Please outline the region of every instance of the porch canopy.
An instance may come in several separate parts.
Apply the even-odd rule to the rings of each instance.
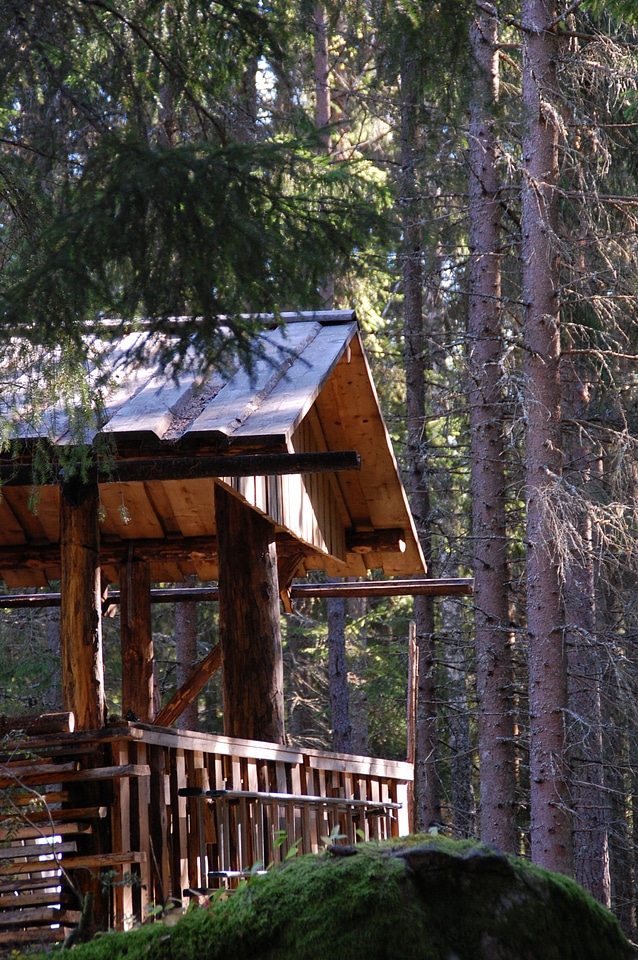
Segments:
[[[100,619],[104,585],[120,584],[124,689],[122,706],[146,722],[153,719],[150,583],[183,581],[188,574],[219,582],[220,636],[226,734],[283,742],[283,702],[279,602],[292,580],[318,568],[335,577],[359,577],[374,569],[399,578],[425,573],[425,564],[352,310],[284,315],[284,325],[265,324],[252,370],[237,365],[227,374],[184,371],[175,376],[158,363],[158,350],[132,363],[145,336],[144,328],[110,344],[106,361],[112,375],[102,426],[82,439],[97,451],[100,432],[111,440],[111,456],[83,481],[55,477],[37,490],[37,510],[33,508],[32,452],[34,439],[45,439],[55,448],[77,441],[61,409],[48,411],[37,427],[25,423],[17,430],[24,442],[21,454],[1,460],[0,575],[8,587],[42,587],[60,579],[63,707],[74,712],[79,729],[97,729],[105,722]]]

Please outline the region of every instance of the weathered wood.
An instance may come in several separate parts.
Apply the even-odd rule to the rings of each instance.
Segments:
[[[93,870],[123,864],[142,863],[144,856],[140,851],[126,851],[121,852],[70,857],[64,857],[62,861],[65,870],[76,870],[82,868],[89,868]],[[32,860],[7,864],[0,866],[0,875],[6,875],[48,871],[56,868],[54,861],[37,861]]]
[[[411,579],[351,581],[340,584],[293,584],[288,588],[292,599],[333,596],[356,597],[411,596],[425,595],[441,597],[456,595],[472,595],[474,578],[444,578],[432,579],[417,577]],[[220,600],[218,587],[178,588],[154,588],[150,590],[151,603],[166,603],[204,601],[214,602]],[[41,607],[54,607],[60,605],[60,593],[15,595],[0,599],[0,608]],[[104,602],[105,606],[120,603],[120,592],[110,590]]]
[[[64,709],[74,713],[78,730],[92,730],[105,726],[105,702],[102,647],[98,512],[98,483],[82,483],[78,481],[65,484],[61,490],[60,539],[61,563],[61,616],[60,620],[62,667],[62,696]]]
[[[199,693],[221,665],[221,647],[218,642],[204,660],[195,667],[184,684],[179,688],[171,699],[161,710],[157,715],[154,722],[156,726],[168,727],[172,726],[186,707]]]
[[[75,717],[73,712],[64,712],[35,715],[25,715],[13,717],[0,716],[0,736],[5,736],[14,732],[21,732],[28,736],[44,734],[71,733],[75,730]]]
[[[120,616],[122,671],[122,708],[124,715],[131,711],[142,722],[152,722],[154,711],[153,647],[150,589],[150,572],[148,563],[132,560],[120,568]]]
[[[417,596],[421,595],[434,596],[471,595],[473,588],[473,578],[448,578],[434,579],[416,578],[412,580],[359,581],[339,583],[335,582],[316,584],[295,584],[290,588],[291,596],[297,599],[308,597],[374,597],[397,596]]]
[[[21,783],[32,785],[47,783],[56,783],[79,782],[85,783],[125,776],[144,776],[150,773],[148,766],[134,764],[77,770],[75,764],[57,764],[48,766],[41,764],[34,764],[31,770],[25,770],[15,777],[0,774],[0,789],[15,785],[17,780]],[[0,772],[5,768],[0,767]]]
[[[346,531],[346,543],[348,551],[363,554],[371,552],[398,552],[402,553],[406,551],[405,530],[398,528],[360,532],[352,531]]]
[[[293,454],[283,453],[222,456],[160,456],[156,450],[151,456],[116,461],[114,467],[108,463],[100,466],[97,472],[101,483],[115,482],[115,476],[118,483],[197,479],[223,477],[280,476],[291,474],[304,474],[361,470],[361,461],[357,452],[352,450],[336,450],[336,451]],[[33,466],[29,463],[19,466],[0,462],[0,482],[8,487],[33,486]],[[42,485],[58,483],[55,477],[43,478]]]
[[[219,607],[224,715],[224,732],[229,735],[284,744],[283,663],[280,627],[279,594],[274,526],[219,485],[216,490],[215,505],[219,552]]]

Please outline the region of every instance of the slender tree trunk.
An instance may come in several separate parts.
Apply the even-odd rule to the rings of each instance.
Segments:
[[[401,70],[401,162],[402,166],[403,252],[404,329],[406,384],[406,407],[410,501],[427,562],[431,554],[428,534],[430,511],[429,487],[423,453],[425,424],[425,346],[423,330],[423,267],[415,168],[417,153],[416,144],[419,91],[417,58],[403,45]],[[414,597],[414,612],[417,636],[418,668],[415,750],[414,813],[413,822],[417,830],[423,830],[440,820],[440,786],[437,766],[438,744],[435,673],[434,613],[432,599],[428,597]]]
[[[501,393],[500,389],[502,346],[500,323],[501,277],[499,250],[500,235],[499,184],[496,167],[496,142],[494,132],[494,112],[499,93],[497,12],[489,13],[484,4],[477,4],[470,32],[473,67],[469,136],[470,259],[469,270],[468,340],[473,550],[480,790],[480,838],[510,852],[517,852],[517,829],[515,815],[515,771],[511,650],[509,640],[507,584],[504,454]]]
[[[313,20],[314,54],[315,104],[315,123],[318,133],[319,152],[329,156],[331,148],[331,139],[329,126],[331,117],[330,73],[329,57],[328,26],[325,6],[321,3],[316,3],[314,7]],[[323,308],[332,308],[334,295],[334,275],[323,277],[319,291]]]
[[[443,650],[443,659],[447,676],[446,691],[448,741],[449,746],[454,835],[459,838],[469,838],[474,836],[476,831],[476,808],[473,771],[473,754],[470,730],[470,716],[467,693],[468,668],[463,641],[462,607],[455,598],[443,598],[440,603],[441,629],[440,645]]]
[[[351,673],[354,677],[354,682],[349,685],[349,706],[351,729],[352,750],[355,755],[367,756],[369,751],[368,740],[368,700],[366,688],[367,644],[366,624],[365,619],[367,611],[367,601],[365,597],[349,598],[346,603],[346,611],[349,616],[357,625],[357,650],[351,661]],[[357,578],[348,578],[353,580]]]
[[[532,858],[537,864],[569,874],[572,870],[571,823],[565,761],[566,670],[561,602],[561,583],[550,514],[551,496],[562,469],[561,442],[560,338],[558,257],[556,246],[558,163],[558,124],[554,105],[556,82],[556,39],[551,27],[557,12],[554,0],[522,0],[524,133],[522,156],[522,253],[524,317],[524,358],[526,433],[527,571],[527,619],[529,646],[530,772],[531,842]]]
[[[604,789],[604,766],[601,695],[602,665],[596,637],[596,613],[593,529],[591,510],[587,504],[587,485],[591,478],[593,451],[585,431],[576,425],[586,419],[591,385],[581,379],[573,365],[568,365],[563,378],[568,416],[578,433],[565,438],[565,473],[573,488],[580,494],[581,502],[571,505],[576,514],[573,522],[580,539],[579,547],[572,551],[565,573],[565,613],[568,668],[568,703],[572,805],[574,816],[573,842],[575,879],[606,907],[611,907],[611,888],[608,829],[609,816],[607,795]]]
[[[351,728],[349,716],[348,687],[345,635],[345,598],[333,598],[328,604],[328,649],[329,659],[328,674],[332,727],[332,748],[337,752],[352,753]]]
[[[175,623],[177,670],[177,689],[181,687],[189,677],[198,660],[197,651],[197,604],[193,602],[179,603],[175,605]],[[176,728],[195,731],[199,729],[198,720],[198,701],[196,697],[182,712],[176,724]],[[185,578],[185,586],[195,586],[197,579],[194,575],[190,575]]]

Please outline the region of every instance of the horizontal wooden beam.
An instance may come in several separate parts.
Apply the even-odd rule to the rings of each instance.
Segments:
[[[428,595],[437,596],[472,595],[474,585],[474,578],[447,578],[429,579],[416,577],[411,579],[320,583],[292,584],[289,590],[292,599],[339,597],[372,597]],[[150,590],[152,603],[166,603],[204,601],[213,602],[219,599],[218,587],[178,587],[174,588],[154,588]],[[0,609],[21,608],[54,607],[60,605],[60,593],[24,594],[0,597]],[[105,607],[120,603],[120,591],[109,591],[104,601]]]
[[[378,529],[370,531],[346,531],[346,549],[351,552],[363,555],[372,552],[395,552],[404,553],[406,549],[406,539],[405,530],[398,528]]]
[[[129,459],[117,459],[98,464],[98,478],[100,483],[140,482],[235,477],[268,476],[351,471],[361,469],[361,458],[355,450],[321,452],[257,454],[217,456],[163,456],[157,454]],[[2,462],[0,466],[0,482],[12,486],[33,485],[33,465],[29,462]],[[53,475],[41,481],[42,485],[56,485],[61,478]]]
[[[218,551],[217,537],[208,535],[176,538],[148,538],[111,541],[103,538],[100,543],[100,566],[118,566],[130,560],[173,563],[202,561],[216,563]],[[0,547],[0,570],[27,568],[38,570],[56,568],[60,563],[60,549],[58,544],[36,545],[19,544]],[[401,528],[363,532],[346,532],[346,546],[348,551],[364,554],[370,552],[405,552],[405,534]],[[285,533],[277,535],[277,550],[279,560],[291,553],[297,554],[314,553],[312,549]]]

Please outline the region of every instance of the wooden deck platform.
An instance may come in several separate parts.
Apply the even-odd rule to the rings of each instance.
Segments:
[[[356,843],[360,840],[408,834],[408,785],[414,775],[410,764],[160,728],[151,725],[126,723],[103,730],[32,737],[3,745],[0,761],[0,945],[62,940],[79,921],[81,902],[77,894],[99,875],[102,901],[97,914],[102,927],[125,928],[148,916],[150,906],[186,903],[187,899],[222,885],[232,886],[244,874],[280,862],[294,846],[300,852],[317,852],[328,842]]]

